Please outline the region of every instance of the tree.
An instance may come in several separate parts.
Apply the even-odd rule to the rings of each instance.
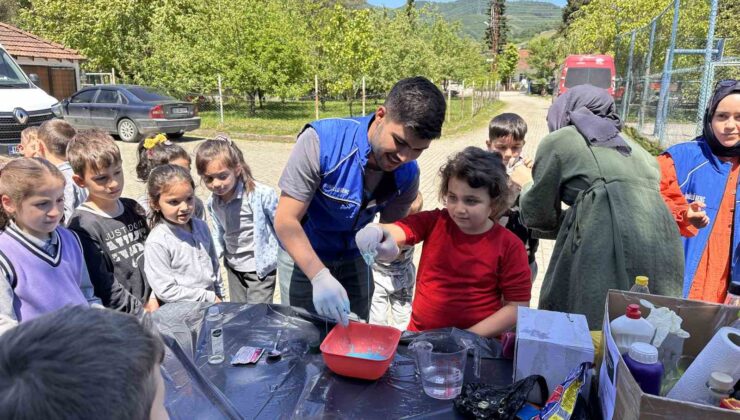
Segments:
[[[338,5],[333,9],[329,19],[329,25],[325,30],[323,42],[326,53],[328,76],[326,85],[330,94],[341,94],[348,100],[350,107],[350,113],[352,113],[352,104],[360,82],[363,76],[371,72],[380,56],[379,51],[374,47],[373,22],[371,18],[371,11],[366,9],[358,10],[348,10]]]
[[[508,31],[507,17],[505,15],[505,0],[490,0],[486,18],[490,20],[492,9],[493,8],[498,21],[494,23],[492,22],[488,22],[489,24],[486,28],[484,39],[485,43],[490,51],[492,47],[493,37],[496,34],[497,44],[496,54],[502,53],[507,42],[509,29]],[[490,24],[493,23],[493,28]]]
[[[83,65],[90,70],[107,70],[113,67],[124,80],[132,78],[141,72],[140,64],[146,56],[150,23],[150,17],[160,2],[145,0],[33,0],[24,8],[18,10],[16,22],[20,27],[41,37],[63,44],[79,51],[89,59]]]
[[[502,54],[498,56],[498,66],[497,67],[501,82],[507,84],[509,80],[516,70],[519,59],[519,49],[514,43],[508,43],[504,48],[504,50]]]
[[[588,4],[592,0],[567,0],[567,3],[564,7],[562,13],[562,21],[564,28],[571,24],[578,11],[584,6]]]
[[[12,22],[16,15],[18,10],[18,2],[14,0],[0,0],[0,22],[8,23]]]
[[[669,4],[671,0],[592,0],[587,4],[583,5],[580,9],[578,14],[574,15],[566,32],[566,36],[570,53],[577,54],[614,53],[615,49],[614,41],[617,34],[623,34],[646,25],[662,10]]]
[[[248,115],[255,114],[256,99],[265,93],[283,96],[300,94],[308,89],[306,31],[297,2],[270,0],[256,2],[249,0],[235,0],[214,5],[206,0],[191,1],[179,0],[180,4],[172,1],[167,8],[161,8],[153,19],[154,25],[151,56],[146,63],[148,72],[144,78],[151,84],[160,85],[179,92],[190,89],[215,89],[218,74],[222,76],[224,85],[233,93],[244,95],[249,104]],[[177,16],[177,22],[172,22],[167,18],[172,15]]]
[[[529,56],[527,60],[529,66],[534,72],[533,77],[541,82],[546,82],[554,75],[565,55],[562,44],[562,38],[549,38],[544,36],[540,36],[534,38],[528,42],[527,47],[529,51]]]

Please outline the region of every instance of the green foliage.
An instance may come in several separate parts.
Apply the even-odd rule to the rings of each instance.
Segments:
[[[507,42],[508,32],[509,30],[507,22],[508,18],[505,16],[506,6],[504,0],[490,0],[487,15],[483,18],[490,24],[485,27],[484,40],[488,49],[491,50],[494,34],[497,41],[497,49],[494,53],[498,54],[502,53]],[[495,12],[494,18],[498,18],[498,22],[491,22],[492,18],[491,14]]]
[[[530,52],[528,59],[528,63],[530,67],[534,72],[533,77],[541,82],[546,82],[553,76],[566,55],[562,38],[556,38],[541,36],[533,39],[526,45]]]
[[[566,33],[569,54],[580,54],[615,53],[614,40],[617,34],[625,34],[635,29],[643,27],[649,23],[653,18],[669,4],[671,0],[591,0],[588,4],[582,5],[572,19]]]
[[[19,9],[15,22],[22,28],[42,37],[65,45],[78,50],[89,59],[86,63],[87,68],[97,70],[115,68],[119,74],[126,78],[141,73],[141,58],[146,55],[150,25],[150,17],[159,3],[147,0],[33,0],[23,8]]]
[[[509,43],[504,48],[502,54],[497,57],[497,65],[498,73],[502,82],[507,80],[515,73],[519,58],[519,49],[515,44]]]
[[[583,6],[588,4],[591,0],[567,0],[567,3],[563,9],[562,14],[562,21],[565,26],[569,25],[578,14],[578,12]]]
[[[266,137],[274,140],[295,141],[296,133],[300,132],[307,122],[314,118],[314,104],[310,101],[291,101],[283,103],[267,101],[262,109],[257,109],[252,117],[244,117],[250,111],[242,105],[230,106],[225,112],[225,123],[221,125],[218,111],[204,111],[199,114],[202,119],[201,129],[197,133],[207,136],[212,136],[219,132],[259,134],[262,138]],[[443,124],[443,136],[454,136],[486,125],[492,116],[500,112],[504,104],[499,101],[486,103],[472,118],[470,114],[470,99],[466,97],[464,102],[459,98],[452,98],[449,108],[450,119]],[[346,101],[326,101],[325,108],[321,113],[321,118],[344,117],[352,113]],[[378,104],[371,102],[367,102],[367,112],[374,111]]]
[[[664,149],[660,145],[646,137],[640,134],[640,132],[634,128],[626,125],[623,129],[623,132],[641,146],[648,152],[653,156],[657,156],[664,152]]]
[[[450,80],[465,80],[482,84],[488,74],[483,44],[464,35],[460,23],[450,23],[430,7],[418,7],[412,2],[399,13],[388,13],[387,9],[360,7],[362,2],[343,0],[229,0],[23,0],[16,19],[19,26],[36,34],[78,50],[89,59],[82,64],[87,71],[106,71],[113,67],[123,81],[152,85],[178,96],[197,91],[215,90],[219,74],[228,93],[240,95],[252,102],[246,112],[254,116],[257,100],[266,96],[289,98],[312,94],[315,74],[319,77],[321,94],[352,100],[360,88],[361,78],[366,77],[368,92],[386,93],[398,79],[414,75],[423,75],[441,85]]]
[[[19,0],[0,0],[0,22],[8,23],[12,23],[16,16],[17,12],[19,8]]]
[[[505,2],[506,31],[506,38],[500,45],[504,45],[508,42],[519,43],[527,40],[540,32],[555,29],[561,24],[561,8],[547,1],[540,1],[521,0]],[[446,19],[451,22],[460,22],[464,33],[477,40],[485,39],[487,27],[483,22],[490,20],[489,6],[490,0],[455,0],[457,1],[441,2],[415,1],[417,7],[421,8],[431,6]]]

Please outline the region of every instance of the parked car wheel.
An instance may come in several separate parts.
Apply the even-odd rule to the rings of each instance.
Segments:
[[[121,139],[125,142],[135,142],[139,141],[140,134],[136,125],[132,120],[125,118],[120,120],[118,124],[118,134]]]
[[[185,132],[186,131],[179,131],[181,132],[170,133],[166,133],[167,138],[170,139],[178,139],[184,136]]]

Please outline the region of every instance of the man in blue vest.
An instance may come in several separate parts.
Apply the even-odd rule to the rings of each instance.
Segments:
[[[370,300],[374,287],[372,275],[354,243],[355,233],[371,221],[378,212],[382,222],[389,223],[404,217],[417,195],[419,184],[419,168],[415,161],[433,140],[440,137],[446,109],[445,97],[436,86],[422,76],[400,80],[392,89],[383,105],[367,117],[323,119],[306,125],[300,134],[279,182],[282,191],[275,218],[275,229],[283,247],[278,254],[278,273],[282,302],[309,310],[347,325],[350,311],[365,319],[369,318]]]

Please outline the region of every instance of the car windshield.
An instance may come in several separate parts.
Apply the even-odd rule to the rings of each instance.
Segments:
[[[165,100],[174,100],[174,98],[165,94],[159,92],[151,88],[136,87],[132,87],[127,89],[129,92],[140,100],[144,102],[151,102]]]
[[[610,88],[611,76],[611,71],[607,68],[569,68],[566,73],[565,86],[567,89],[578,85],[587,84],[606,89]]]
[[[30,86],[23,72],[19,67],[4,50],[0,50],[0,88],[26,88]]]

